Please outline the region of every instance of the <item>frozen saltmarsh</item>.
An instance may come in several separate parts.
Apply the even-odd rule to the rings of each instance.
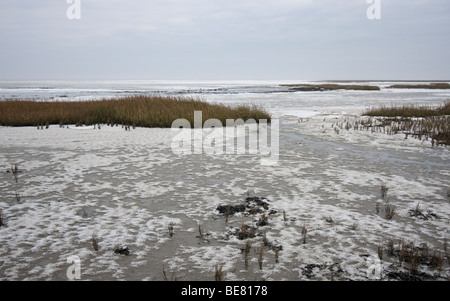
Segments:
[[[330,279],[330,266],[336,269],[335,279],[366,279],[368,269],[377,258],[377,246],[385,246],[389,239],[428,244],[431,252],[437,249],[443,253],[444,239],[448,236],[450,207],[447,191],[449,180],[448,167],[449,153],[445,148],[435,149],[418,142],[362,132],[333,133],[330,125],[334,117],[322,116],[300,122],[295,118],[283,119],[280,135],[280,158],[277,166],[261,166],[258,157],[233,155],[215,156],[202,155],[178,156],[171,153],[170,144],[173,133],[168,129],[138,129],[130,131],[105,126],[100,130],[63,129],[55,127],[45,130],[30,128],[1,128],[2,151],[1,158],[1,206],[6,226],[1,227],[2,279],[66,280],[67,258],[73,255],[80,257],[82,279],[137,279],[162,280],[162,269],[181,280],[209,280],[213,278],[215,264],[223,264],[224,278],[229,280]],[[261,216],[238,214],[229,217],[228,223],[216,209],[220,204],[242,204],[247,196],[247,189],[268,199],[269,207],[278,213],[268,215],[268,225],[258,228],[256,237],[250,239],[254,249],[259,248],[265,233],[268,240],[282,246],[276,264],[274,249],[266,248],[263,259],[263,268],[259,269],[257,252],[250,251],[249,267],[245,267],[242,251],[246,241],[229,234],[244,224],[253,225]],[[391,221],[376,211],[376,203],[384,203],[380,196],[380,187],[385,182],[388,188],[388,201],[396,206],[397,212]],[[427,220],[411,217],[409,213],[419,203],[424,212],[428,210],[438,215]],[[444,279],[449,276],[448,263],[444,262],[441,272],[426,266],[422,268],[432,275],[438,274]],[[385,255],[380,264],[386,270],[397,268],[398,260]],[[18,163],[20,172],[17,184],[9,169],[11,163]],[[115,246],[129,246],[130,256],[114,254]],[[98,239],[99,251],[93,250],[92,236]],[[303,245],[301,229],[307,227],[306,243]],[[169,238],[169,223],[174,223],[174,236]],[[204,233],[203,239],[197,236],[199,223]],[[329,133],[321,131],[323,123],[330,128]],[[313,272],[304,272],[314,264]]]
[[[280,156],[277,166],[262,166],[259,156],[237,155],[175,155],[170,148],[174,133],[169,129],[137,129],[129,131],[104,125],[101,129],[51,126],[48,130],[38,130],[34,127],[14,128],[0,127],[0,173],[1,207],[4,225],[0,229],[0,280],[66,280],[69,256],[79,256],[81,280],[162,280],[164,275],[182,280],[214,280],[214,266],[223,264],[223,280],[326,280],[369,280],[367,272],[379,269],[381,280],[409,276],[411,265],[406,256],[400,265],[399,243],[413,243],[422,260],[414,277],[441,280],[448,279],[450,272],[445,242],[449,235],[450,206],[448,192],[450,181],[448,148],[432,148],[430,142],[366,131],[342,130],[337,134],[331,125],[358,117],[356,113],[370,102],[355,105],[358,96],[350,94],[348,105],[334,102],[325,108],[325,100],[335,99],[335,92],[319,95],[323,102],[300,103],[306,99],[306,94],[258,95],[273,100],[269,108],[280,117]],[[215,209],[220,205],[244,205],[249,190],[251,196],[265,197],[270,210],[253,214],[237,213],[226,219]],[[241,240],[235,234],[244,225],[255,226],[265,213],[269,222],[255,230],[255,236]],[[227,97],[230,103],[253,102],[257,96],[252,94]],[[384,210],[387,202],[397,209],[392,219],[386,219]],[[131,252],[128,256],[113,253],[117,246],[127,246]],[[19,168],[17,184],[10,170],[16,162]],[[290,108],[315,113],[292,116]],[[388,187],[387,198],[381,199],[380,188],[384,184]],[[245,261],[245,244],[251,242],[247,267]],[[262,270],[259,264],[264,235],[268,243],[263,249]],[[427,218],[411,214],[417,205]],[[394,254],[388,255],[390,241],[394,242]],[[99,250],[95,251],[92,242],[94,236],[98,241]],[[380,245],[384,249],[381,262],[377,257]],[[228,102],[215,95],[207,98],[215,101]],[[170,237],[168,227],[172,222],[174,235]],[[277,260],[274,246],[281,246]],[[200,238],[199,224],[204,234]],[[307,231],[305,238],[302,231],[305,227]]]

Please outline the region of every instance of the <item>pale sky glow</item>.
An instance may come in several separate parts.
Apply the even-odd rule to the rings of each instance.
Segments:
[[[66,12],[70,5],[64,0],[0,0],[0,80],[51,79],[355,79],[450,79],[450,0],[381,0],[381,20],[368,20],[366,12],[370,5],[366,0],[280,0],[276,1],[254,0],[80,0],[80,20],[68,20]]]

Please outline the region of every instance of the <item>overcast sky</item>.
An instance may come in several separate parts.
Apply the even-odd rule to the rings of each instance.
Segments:
[[[80,19],[70,20],[65,13],[70,6],[65,0],[0,0],[0,80],[29,79],[277,79],[445,79],[450,80],[450,0],[381,0],[381,19],[368,20],[367,11],[370,6],[366,0],[143,0],[80,0]]]

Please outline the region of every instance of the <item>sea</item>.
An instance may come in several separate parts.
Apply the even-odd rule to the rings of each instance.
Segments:
[[[423,105],[436,106],[450,100],[450,90],[440,89],[394,89],[389,87],[395,84],[428,84],[436,81],[396,81],[386,80],[366,81],[360,80],[356,81],[348,80],[344,81],[280,80],[91,80],[46,80],[44,81],[0,81],[0,101],[8,99],[46,101],[80,101],[106,99],[122,97],[133,95],[160,95],[193,97],[207,102],[225,104],[230,106],[243,105],[254,105],[264,108],[276,117],[285,115],[301,117],[308,117],[325,113],[350,114],[359,114],[368,108],[397,105]],[[357,85],[371,85],[380,87],[379,91],[334,90],[330,91],[297,91],[288,85],[305,84],[325,84],[327,83]]]

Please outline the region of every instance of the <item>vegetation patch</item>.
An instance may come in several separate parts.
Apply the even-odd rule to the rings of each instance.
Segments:
[[[405,139],[411,136],[418,139],[427,141],[430,140],[433,146],[446,145],[450,145],[450,101],[448,101],[439,107],[415,106],[412,105],[399,107],[381,107],[368,110],[362,115],[373,117],[356,122],[353,125],[349,123],[345,124],[346,130],[353,128],[359,130],[370,130],[373,132],[383,132],[391,135],[401,133],[405,134]]]
[[[450,84],[448,83],[432,83],[428,84],[398,84],[389,86],[388,88],[397,89],[450,89]]]
[[[439,116],[450,115],[450,101],[447,101],[442,105],[438,107],[425,106],[407,105],[399,107],[400,106],[393,106],[389,107],[385,106],[370,109],[363,113],[362,115],[376,117],[374,116],[393,117],[403,117],[408,118],[417,117],[428,117]]]
[[[70,124],[83,125],[107,124],[112,126],[121,124],[135,127],[155,127],[170,128],[174,121],[181,118],[189,121],[192,125],[194,121],[194,111],[202,111],[203,122],[213,118],[218,119],[225,125],[227,119],[241,119],[245,121],[251,119],[258,121],[264,119],[270,122],[270,115],[265,111],[255,106],[243,106],[231,107],[220,104],[211,104],[195,98],[167,96],[145,96],[140,95],[121,98],[90,101],[57,101],[11,100],[0,101],[0,126],[36,126],[42,129],[44,124],[47,129],[49,124],[57,124],[61,126]]]
[[[380,90],[380,87],[376,86],[366,85],[352,85],[330,84],[320,84],[316,85],[310,84],[301,84],[297,85],[293,84],[295,85],[282,85],[280,86],[289,87],[291,90],[296,91],[319,91],[342,90],[369,90],[373,91]]]

